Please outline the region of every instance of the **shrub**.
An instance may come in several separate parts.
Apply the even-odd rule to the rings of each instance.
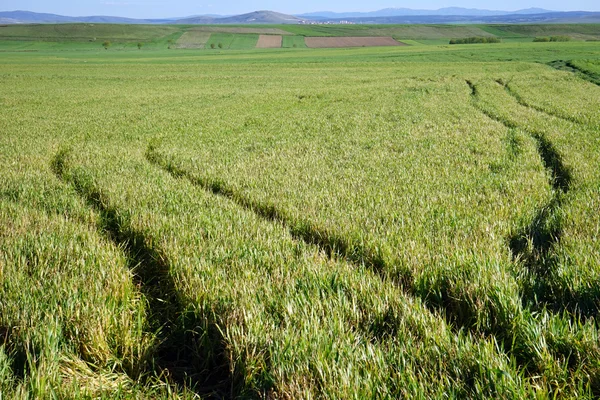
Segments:
[[[533,42],[549,42],[550,40],[550,38],[548,37],[537,37],[535,38],[534,38]]]
[[[567,42],[571,40],[572,39],[568,36],[551,36],[549,41],[552,42]]]
[[[214,43],[211,43],[210,45],[211,49],[215,49],[215,47],[216,47]]]
[[[139,50],[140,49],[142,48],[144,44],[142,42],[138,42],[137,46]]]
[[[111,42],[109,41],[104,41],[102,45],[105,49],[106,50],[111,46]]]
[[[467,44],[488,43],[498,43],[502,42],[498,38],[494,37],[467,37],[469,38],[455,39],[451,39],[448,44]]]
[[[218,46],[221,50],[223,48],[223,44],[222,43],[218,43]]]

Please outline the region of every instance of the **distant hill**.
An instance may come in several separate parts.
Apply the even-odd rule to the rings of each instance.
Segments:
[[[333,18],[323,18],[319,19],[319,23],[338,23],[344,20],[352,23],[367,24],[479,24],[526,24],[571,23],[600,23],[600,12],[550,12],[538,14],[518,14],[502,15],[480,16],[458,15],[425,15],[403,16],[375,17]]]
[[[509,24],[538,23],[600,23],[600,12],[558,12],[535,8],[520,10],[510,13],[503,11],[496,11],[450,7],[437,10],[414,10],[402,8],[390,8],[369,13],[337,13],[325,12],[306,14],[299,16],[293,16],[271,11],[258,11],[246,14],[234,16],[203,15],[183,18],[148,19],[137,19],[109,16],[96,16],[74,17],[24,11],[0,12],[0,24],[73,23],[151,24],[293,24],[317,22],[334,24],[343,21],[366,24],[469,24],[478,23]]]
[[[74,17],[43,13],[38,13],[26,11],[12,11],[8,12],[0,12],[0,20],[11,20],[15,23],[106,23],[129,24],[149,24],[172,23],[177,19],[138,19],[109,16],[92,16]],[[12,23],[10,22],[3,22],[6,23]]]
[[[296,24],[307,19],[271,11],[257,11],[251,13],[234,16],[217,18],[215,17],[203,16],[178,20],[176,23],[181,24]]]
[[[371,12],[360,12],[338,13],[326,11],[303,14],[298,15],[301,17],[317,19],[358,18],[388,17],[401,16],[491,16],[514,15],[535,14],[550,13],[555,11],[546,10],[539,8],[532,8],[514,11],[505,11],[478,9],[463,8],[457,7],[449,7],[436,10],[408,9],[409,8],[388,8]]]

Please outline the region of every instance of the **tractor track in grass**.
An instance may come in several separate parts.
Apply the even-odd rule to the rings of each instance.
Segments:
[[[353,264],[363,264],[379,275],[382,279],[386,279],[385,263],[382,257],[369,249],[356,245],[341,237],[314,226],[308,221],[295,222],[272,205],[258,202],[236,192],[224,182],[219,180],[199,178],[194,176],[157,152],[153,146],[149,146],[146,155],[147,160],[152,164],[159,167],[179,179],[184,178],[194,185],[217,195],[228,199],[245,209],[249,210],[265,220],[283,225],[290,233],[293,238],[318,247],[329,257],[337,256]],[[407,272],[397,279],[393,279],[404,287],[412,287],[412,277]]]
[[[572,182],[571,170],[563,163],[562,156],[543,132],[523,128],[513,122],[493,114],[478,104],[479,93],[476,85],[467,79],[467,84],[471,90],[472,103],[474,107],[488,117],[510,129],[519,129],[529,134],[536,142],[539,155],[544,166],[550,175],[548,183],[552,188],[552,197],[546,204],[539,208],[530,223],[508,239],[508,245],[515,260],[522,262],[528,275],[533,278],[528,281],[533,282],[530,286],[526,286],[523,291],[524,300],[532,304],[536,303],[541,299],[545,306],[553,301],[549,299],[551,290],[546,279],[556,267],[556,259],[552,249],[560,244],[563,228],[558,211],[565,200],[565,196],[571,188]]]
[[[196,177],[178,165],[176,161],[160,154],[151,143],[146,152],[146,158],[152,164],[162,169],[178,179],[185,179],[194,185],[214,194],[225,198],[244,208],[253,212],[260,217],[268,221],[279,224],[288,230],[291,236],[295,239],[317,247],[331,258],[338,257],[353,265],[364,265],[375,273],[383,280],[389,280],[397,284],[406,295],[421,301],[426,308],[434,315],[444,321],[452,330],[456,334],[463,329],[473,330],[473,324],[471,319],[461,317],[457,310],[455,301],[436,303],[431,302],[430,293],[419,288],[414,280],[410,271],[404,271],[398,276],[390,276],[387,270],[385,262],[380,256],[368,249],[352,243],[347,239],[318,228],[307,221],[296,222],[273,206],[259,203],[237,192],[225,183],[221,181]]]
[[[206,395],[221,398],[230,396],[231,379],[224,347],[210,348],[206,349],[199,347],[201,342],[206,340],[224,346],[220,331],[215,322],[217,312],[208,311],[201,317],[187,311],[179,295],[174,281],[170,273],[170,268],[164,257],[148,245],[148,241],[144,234],[131,228],[131,222],[111,206],[107,198],[90,178],[81,174],[67,174],[69,150],[60,150],[51,161],[51,168],[58,179],[72,186],[88,206],[99,214],[99,232],[125,253],[129,270],[133,272],[134,282],[146,299],[149,307],[147,333],[156,336],[155,345],[140,366],[131,371],[126,371],[134,380],[158,377],[177,387],[185,387],[202,396]],[[213,356],[207,362],[206,354]]]
[[[553,112],[547,110],[543,108],[530,103],[526,101],[511,87],[509,82],[505,82],[501,79],[494,80],[505,89],[507,93],[515,99],[518,104],[524,107],[530,108],[538,112],[542,113],[551,117],[554,117],[570,123],[574,123],[580,125],[584,125],[575,118],[571,117],[566,117]]]
[[[556,250],[560,244],[563,233],[563,223],[560,210],[567,202],[568,193],[572,190],[573,180],[570,168],[564,164],[560,153],[541,131],[522,127],[513,122],[495,115],[477,104],[479,94],[476,86],[468,80],[474,107],[492,120],[502,123],[506,128],[520,129],[536,140],[539,153],[544,166],[550,173],[549,183],[552,188],[552,197],[547,203],[540,207],[528,225],[522,228],[515,234],[508,238],[508,244],[514,259],[525,267],[525,279],[522,285],[522,297],[525,304],[538,309],[545,309],[557,314],[569,312],[574,320],[587,319],[596,317],[599,310],[600,289],[594,283],[588,287],[574,290],[564,282],[558,284],[555,280],[561,277],[557,274],[561,264]],[[539,114],[555,116],[520,103],[515,97],[517,104]]]
[[[401,276],[390,276],[386,271],[385,261],[376,253],[368,249],[355,244],[340,236],[319,228],[307,221],[296,222],[271,205],[259,203],[237,192],[225,183],[221,181],[196,177],[176,164],[173,160],[167,158],[159,153],[151,144],[146,151],[146,157],[149,162],[178,179],[185,179],[195,186],[199,187],[213,194],[224,198],[247,210],[251,211],[264,220],[279,224],[288,231],[293,239],[316,246],[329,258],[337,258],[344,260],[352,265],[363,265],[372,271],[384,281],[389,280],[400,287],[405,294],[413,298],[421,300],[425,297],[415,291],[415,286],[412,276],[409,271],[399,274]],[[452,326],[451,320],[446,313],[438,307],[432,307],[425,300],[424,305],[436,316]],[[383,337],[393,331],[394,327],[388,324],[386,329],[374,329],[382,332],[376,336]],[[371,327],[366,330],[367,335]]]
[[[600,75],[596,73],[590,72],[580,68],[571,61],[559,60],[555,60],[546,64],[558,70],[565,71],[573,73],[577,76],[585,80],[600,86]]]

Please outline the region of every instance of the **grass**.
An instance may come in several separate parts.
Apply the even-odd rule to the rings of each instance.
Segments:
[[[205,44],[205,48],[209,49],[213,48],[220,49],[230,49],[234,50],[245,49],[253,49],[256,45],[258,38],[258,34],[237,34],[217,33],[213,33]]]
[[[297,36],[307,37],[316,36],[390,36],[400,41],[407,40],[416,40],[424,44],[443,44],[451,39],[480,38],[499,38],[505,42],[529,42],[538,37],[564,36],[577,40],[599,40],[598,24],[554,24],[522,25],[335,25],[235,25],[231,26],[211,25],[144,25],[104,24],[43,24],[39,25],[8,25],[0,27],[0,41],[15,41],[21,46],[35,47],[46,46],[56,49],[75,50],[90,50],[101,47],[102,41],[109,40],[113,45],[113,49],[127,49],[134,48],[138,42],[144,43],[144,50],[161,50],[171,46],[182,37],[180,47],[189,48],[202,48],[202,43],[206,42],[206,34],[215,34],[221,42],[234,43],[231,49],[251,49],[252,35],[267,34],[290,35],[289,39],[284,39],[284,48],[286,43],[297,44],[297,47],[304,47]]]
[[[210,38],[211,34],[207,32],[192,31],[188,31],[181,36],[177,41],[177,48],[205,48],[205,44],[207,43]]]
[[[454,37],[459,38],[474,36],[492,36],[478,27],[466,26],[444,25],[364,25],[300,25],[286,26],[286,30],[297,35],[306,36],[336,36],[340,37],[347,36],[390,36],[401,39],[427,39],[450,38]]]
[[[597,397],[600,393],[598,329],[598,216],[598,87],[575,73],[549,67],[546,62],[564,59],[589,72],[600,58],[599,44],[592,42],[435,46],[417,45],[388,49],[246,50],[257,35],[212,32],[230,51],[168,50],[164,47],[92,49],[86,42],[1,41],[0,122],[0,266],[0,391],[8,398],[195,398],[199,397],[346,398],[468,398]],[[284,39],[284,44],[300,41],[301,35]]]
[[[481,26],[482,29],[497,36],[506,37],[525,37],[562,36],[560,35],[568,36],[582,40],[589,39],[598,39],[600,34],[600,24],[531,24],[503,25],[486,25]]]
[[[597,60],[572,60],[569,64],[570,67],[576,69],[579,74],[585,78],[598,85],[600,85],[600,62]]]
[[[285,48],[306,48],[306,44],[303,36],[283,36],[282,39],[282,47]]]

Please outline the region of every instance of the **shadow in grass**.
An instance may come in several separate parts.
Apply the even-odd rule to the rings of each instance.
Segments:
[[[19,338],[15,333],[12,328],[4,326],[0,326],[0,347],[3,347],[5,353],[9,358],[9,362],[12,375],[17,381],[23,381],[27,374],[28,367],[31,369],[30,363],[35,363],[38,358],[37,352],[33,352],[28,348],[27,343]]]
[[[562,222],[558,210],[564,201],[565,195],[570,189],[572,182],[571,170],[563,164],[562,158],[551,142],[542,135],[535,133],[529,133],[537,142],[539,154],[545,167],[550,173],[549,183],[553,189],[553,196],[547,204],[540,208],[528,226],[509,239],[509,246],[514,257],[522,260],[532,275],[544,278],[550,275],[556,266],[556,258],[551,251],[554,246],[559,244],[562,234]],[[539,285],[530,293],[539,297],[547,286],[539,281]]]
[[[52,161],[51,168],[58,178],[72,185],[76,191],[100,216],[99,231],[110,240],[125,253],[129,267],[134,273],[135,282],[149,303],[148,319],[149,323],[148,332],[157,336],[156,345],[139,365],[132,365],[126,372],[135,380],[156,376],[180,387],[185,387],[199,394],[222,398],[231,397],[232,379],[222,333],[217,326],[217,318],[225,311],[220,309],[192,310],[183,303],[170,273],[169,266],[161,255],[147,244],[149,242],[143,233],[131,229],[128,219],[111,207],[105,197],[95,185],[92,179],[80,170],[75,173],[67,173],[69,150],[60,150]]]

